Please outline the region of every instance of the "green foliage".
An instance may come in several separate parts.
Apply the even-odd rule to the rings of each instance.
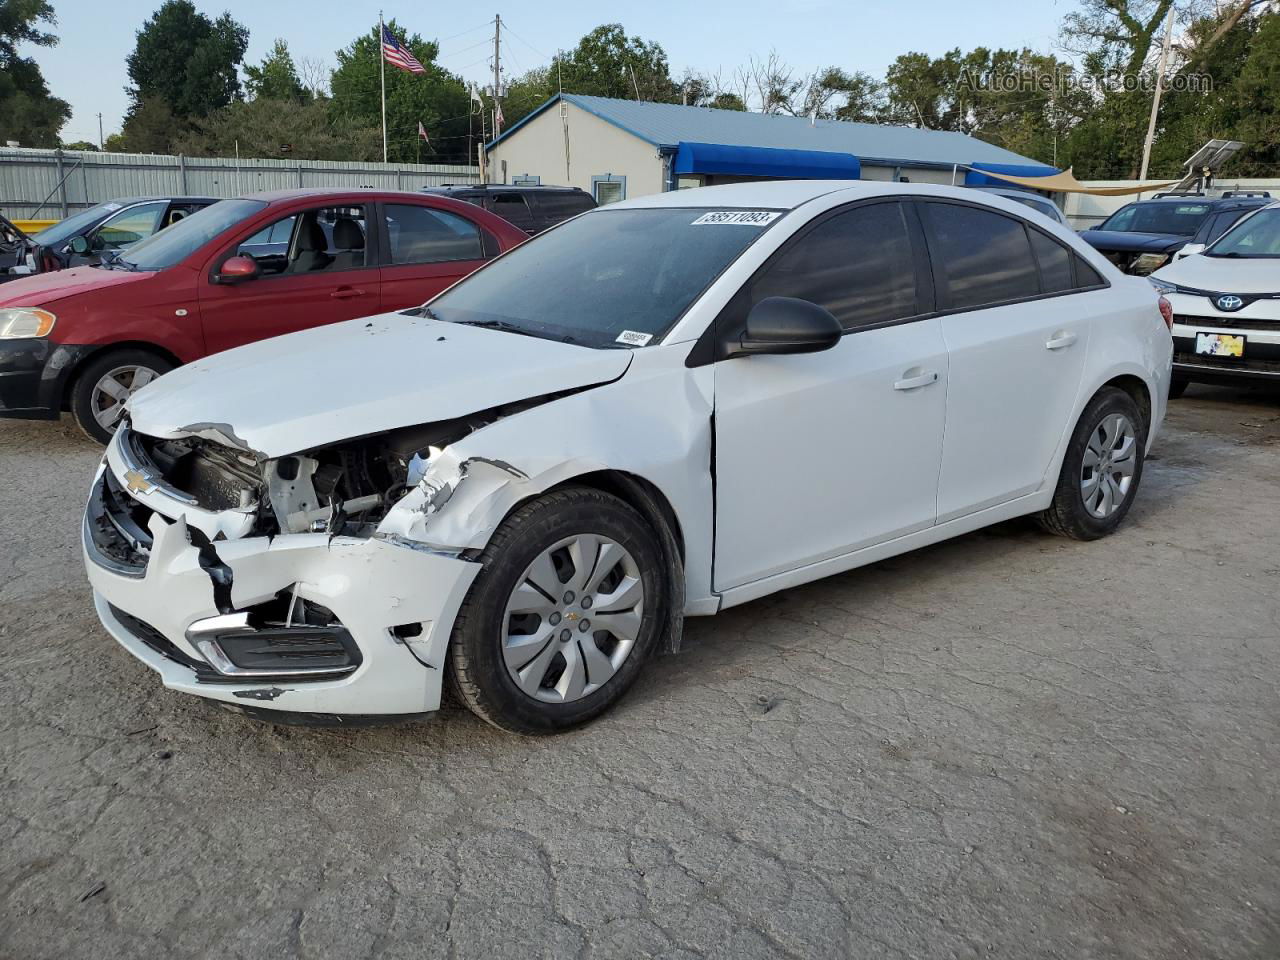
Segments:
[[[551,64],[549,74],[554,78],[558,67],[565,92],[628,99],[639,99],[662,102],[680,102],[679,90],[671,78],[667,56],[660,44],[637,37],[629,37],[620,23],[601,25],[582,37],[573,50],[558,55]]]
[[[61,145],[64,150],[71,150],[89,152],[99,152],[98,145],[88,141],[76,141],[69,143],[64,143]]]
[[[234,155],[237,145],[241,156],[319,160],[381,161],[381,127],[360,124],[348,117],[335,116],[327,100],[274,100],[260,97],[251,101],[234,103],[197,123],[194,130],[184,135],[174,143],[174,151],[189,155],[225,157]]]
[[[422,162],[453,163],[474,162],[474,148],[467,145],[480,142],[480,117],[474,119],[474,140],[468,136],[472,105],[464,81],[435,62],[439,45],[416,34],[407,35],[393,20],[386,25],[425,67],[425,75],[412,74],[387,64],[385,70],[389,159],[394,162],[415,162],[420,154]],[[332,74],[330,114],[336,123],[379,130],[377,160],[381,159],[380,43],[374,28],[337,52],[338,66]],[[432,142],[421,145],[416,132],[421,121]]]
[[[225,13],[214,20],[198,12],[191,0],[167,0],[138,31],[135,49],[127,58],[128,74],[133,85],[128,91],[133,99],[131,121],[144,101],[161,100],[183,126],[239,99],[241,93],[237,67],[242,62],[248,42],[248,30]]]
[[[159,97],[149,97],[141,100],[132,107],[118,136],[111,139],[121,151],[139,153],[170,153],[173,142],[188,129],[187,125],[179,121],[167,102]]]
[[[14,140],[25,146],[56,147],[59,142],[59,132],[71,115],[68,102],[52,96],[35,60],[20,56],[17,47],[22,43],[51,47],[57,43],[57,37],[41,29],[40,24],[57,25],[52,6],[44,0],[0,0],[0,142]]]
[[[259,66],[248,65],[244,68],[247,91],[251,99],[284,100],[300,101],[309,95],[301,81],[285,40],[277,38],[272,49]]]

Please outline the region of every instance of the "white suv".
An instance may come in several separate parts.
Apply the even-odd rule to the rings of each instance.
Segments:
[[[1280,382],[1280,202],[1268,205],[1248,215],[1206,249],[1160,269],[1148,278],[1173,306],[1174,372],[1171,396],[1179,396],[1191,381],[1219,382],[1243,379]]]
[[[251,709],[348,716],[404,714],[436,710],[446,678],[479,716],[509,730],[546,733],[589,720],[625,693],[651,653],[679,646],[683,617],[707,614],[1020,515],[1036,514],[1051,532],[1092,540],[1115,531],[1136,497],[1146,454],[1165,413],[1172,343],[1156,294],[1146,280],[1125,276],[1068,230],[1010,200],[960,188],[891,183],[806,181],[740,184],[659,194],[595,209],[529,240],[421,307],[266,340],[183,366],[135,394],[94,481],[84,524],[85,560],[102,624],[171,688]]]

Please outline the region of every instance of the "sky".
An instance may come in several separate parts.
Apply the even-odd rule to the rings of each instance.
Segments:
[[[663,45],[676,77],[687,67],[728,76],[751,56],[764,57],[772,48],[800,73],[831,65],[879,76],[900,53],[918,51],[937,56],[954,47],[1028,47],[1045,52],[1054,48],[1061,19],[1076,5],[1070,0],[1033,0],[1029,3],[989,0],[980,8],[949,0],[864,0],[860,4],[791,0],[739,0],[731,5],[651,0],[618,6],[574,1],[484,11],[462,5],[384,0],[384,15],[411,31],[440,41],[440,64],[479,84],[492,80],[492,22],[495,12],[503,19],[502,61],[506,80],[547,61],[556,50],[571,48],[582,35],[604,22],[621,22],[628,33]],[[133,49],[136,32],[159,3],[143,0],[53,0],[60,43],[51,49],[28,47],[23,51],[37,60],[53,93],[71,103],[74,115],[61,134],[65,142],[98,140],[98,112],[106,137],[119,130],[128,103],[125,58]],[[251,31],[246,63],[259,63],[277,37],[285,38],[296,61],[308,56],[336,65],[334,52],[377,23],[377,7],[333,0],[224,0],[214,3],[196,0],[196,7],[214,18],[226,9]]]

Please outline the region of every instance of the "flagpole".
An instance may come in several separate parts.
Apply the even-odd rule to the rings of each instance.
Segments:
[[[382,45],[384,28],[382,11],[379,10],[379,29],[376,43],[380,65],[381,103],[381,114],[383,149],[383,159],[384,163],[388,162],[388,151],[386,117],[385,80],[385,56]]]

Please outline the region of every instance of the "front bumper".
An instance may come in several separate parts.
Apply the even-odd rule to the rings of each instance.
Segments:
[[[98,615],[107,631],[128,651],[158,673],[167,688],[241,706],[303,714],[356,716],[416,714],[439,708],[447,645],[454,618],[480,566],[474,563],[389,540],[308,534],[211,540],[187,525],[182,504],[158,504],[154,491],[142,511],[149,543],[136,566],[120,562],[119,548],[106,552],[93,525],[100,523],[109,461],[97,472],[83,528],[84,557]],[[194,623],[266,603],[283,589],[330,609],[359,648],[359,666],[344,676],[307,675],[238,677],[225,675],[187,634]],[[230,572],[229,578],[212,575],[211,564]]]
[[[1204,299],[1176,293],[1169,296],[1175,311],[1172,333],[1175,352],[1173,366],[1176,375],[1191,380],[1210,382],[1223,382],[1237,380],[1280,381],[1280,317],[1275,316],[1276,300],[1258,300],[1237,313],[1222,313]],[[1208,356],[1195,353],[1196,333],[1214,333],[1245,336],[1244,357]]]
[[[57,419],[62,409],[69,377],[72,371],[93,348],[88,346],[56,344],[42,338],[26,338],[0,341],[0,417],[28,419]]]

